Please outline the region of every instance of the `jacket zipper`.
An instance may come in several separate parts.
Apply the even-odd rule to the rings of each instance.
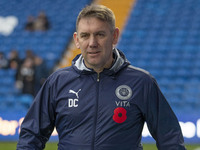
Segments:
[[[100,75],[101,74],[97,73],[97,81],[96,79],[97,83],[97,95],[96,100],[95,111],[94,126],[93,132],[92,145],[92,150],[95,150],[95,143],[96,129],[97,122],[98,108],[99,94],[99,87]]]
[[[100,78],[99,80],[100,75],[101,74],[97,73],[97,82],[99,82]]]

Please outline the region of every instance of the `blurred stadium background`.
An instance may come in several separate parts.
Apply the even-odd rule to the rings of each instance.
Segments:
[[[46,64],[46,69],[50,73],[59,68],[69,66],[74,56],[81,52],[74,47],[72,36],[75,29],[75,24],[76,18],[80,10],[86,5],[93,3],[102,4],[107,6],[113,10],[116,16],[116,25],[121,29],[121,34],[119,42],[116,47],[120,49],[126,54],[127,58],[134,66],[143,68],[150,72],[156,78],[161,89],[178,118],[182,129],[185,141],[188,145],[196,144],[200,144],[200,16],[200,0],[102,0],[36,0],[32,1],[24,0],[0,0],[0,51],[8,58],[13,50],[17,51],[21,60],[25,59],[27,50],[31,50],[34,55],[41,57]],[[17,69],[8,67],[6,68],[0,68],[0,142],[17,142],[19,134],[19,129],[21,122],[33,100],[34,95],[23,93],[16,81]],[[27,19],[30,15],[37,16],[40,11],[44,11],[50,24],[50,28],[45,31],[29,31],[25,30]],[[143,143],[155,143],[145,126],[143,134]],[[50,139],[51,142],[57,141],[57,137],[55,132]]]

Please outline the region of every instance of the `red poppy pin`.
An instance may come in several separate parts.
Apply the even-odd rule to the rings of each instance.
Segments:
[[[123,123],[127,118],[126,113],[127,113],[126,109],[123,108],[123,107],[119,107],[114,110],[113,120],[117,123]]]

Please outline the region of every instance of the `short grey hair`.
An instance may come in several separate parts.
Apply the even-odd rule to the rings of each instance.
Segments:
[[[87,6],[81,10],[77,18],[76,23],[76,31],[78,31],[78,25],[80,21],[82,18],[86,18],[93,17],[105,22],[106,22],[110,25],[111,29],[111,31],[114,31],[115,27],[115,16],[112,10],[106,7],[107,6],[99,5],[91,5]]]

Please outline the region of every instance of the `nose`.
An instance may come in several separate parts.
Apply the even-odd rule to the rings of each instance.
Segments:
[[[98,45],[97,38],[96,40],[95,36],[91,36],[89,40],[89,47],[92,48],[96,48]]]

